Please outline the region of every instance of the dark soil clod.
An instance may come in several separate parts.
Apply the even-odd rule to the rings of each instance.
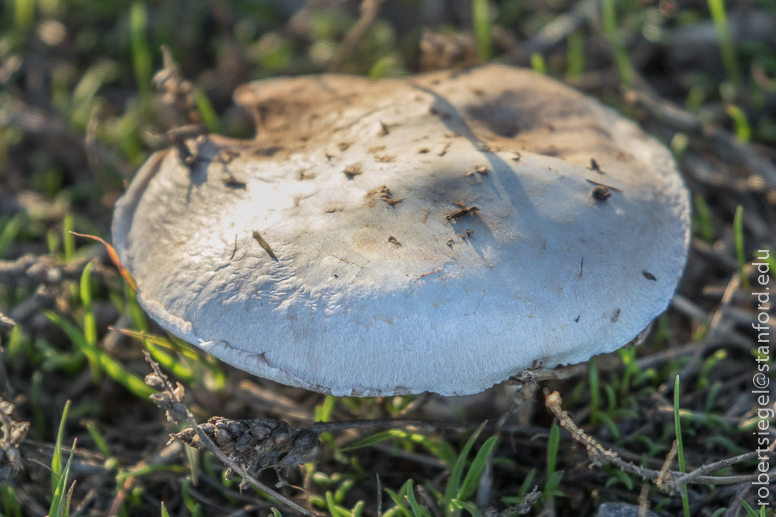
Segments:
[[[592,193],[592,197],[598,201],[605,201],[610,198],[612,194],[609,188],[601,185],[598,185],[593,188]]]

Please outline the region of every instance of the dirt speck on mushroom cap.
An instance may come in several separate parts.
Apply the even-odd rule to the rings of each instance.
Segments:
[[[270,79],[240,87],[235,100],[258,114],[260,132],[255,140],[238,142],[213,135],[199,146],[200,161],[189,171],[174,150],[154,157],[141,169],[115,210],[114,241],[121,258],[137,279],[139,301],[163,327],[235,366],[284,383],[341,395],[384,395],[430,391],[447,395],[476,393],[541,361],[546,366],[578,362],[624,345],[667,307],[686,260],[689,237],[689,197],[668,151],[614,111],[554,81],[525,70],[491,65],[468,70],[377,81],[338,75]],[[592,155],[606,174],[606,184],[620,191],[602,203],[591,197],[590,183],[601,176],[588,168]],[[246,184],[243,189],[230,188],[223,183],[225,169]],[[277,257],[275,261],[253,239],[258,231]],[[350,178],[341,172],[352,163],[361,163],[361,173]],[[385,188],[396,204],[369,195]],[[488,173],[465,176],[461,172],[486,165]],[[395,159],[376,162],[374,148]],[[225,149],[231,149],[229,163],[215,159]],[[460,218],[448,216],[468,207],[478,207]]]

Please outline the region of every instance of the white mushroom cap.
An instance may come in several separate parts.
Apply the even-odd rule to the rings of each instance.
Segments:
[[[504,66],[491,65],[459,72],[439,72],[406,79],[371,80],[339,75],[271,79],[242,86],[235,94],[236,102],[257,112],[259,137],[245,143],[212,136],[195,143],[199,159],[189,171],[175,150],[155,153],[141,169],[116,207],[113,234],[118,253],[137,281],[139,302],[163,328],[234,366],[274,381],[337,395],[370,396],[424,392],[454,395],[477,393],[542,361],[544,367],[580,362],[627,344],[668,306],[687,258],[690,214],[689,196],[668,150],[611,109],[544,76]]]

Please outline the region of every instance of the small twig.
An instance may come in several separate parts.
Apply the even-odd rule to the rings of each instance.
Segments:
[[[382,517],[382,490],[380,478],[378,473],[376,473],[377,495],[377,516]]]
[[[717,126],[705,126],[700,119],[665,100],[656,98],[646,93],[633,90],[625,90],[624,95],[626,102],[636,105],[644,109],[657,119],[670,125],[678,130],[698,137],[710,143],[710,148],[717,154],[732,161],[738,162],[746,166],[751,174],[759,176],[771,187],[776,189],[776,167],[749,145],[742,142],[729,132]]]
[[[709,477],[704,475],[729,466],[758,457],[758,452],[754,451],[734,457],[724,459],[719,461],[704,465],[681,477],[685,483],[689,483],[701,477]]]
[[[561,407],[562,400],[558,392],[550,392],[545,388],[546,405],[555,415],[559,420],[560,425],[570,432],[573,438],[585,446],[592,465],[600,467],[611,463],[624,472],[636,475],[643,479],[655,482],[662,476],[663,480],[660,485],[656,484],[660,489],[671,494],[677,493],[682,486],[689,484],[734,484],[753,481],[757,480],[757,475],[723,476],[706,476],[702,474],[755,457],[757,452],[749,453],[704,466],[688,474],[676,471],[667,470],[666,472],[643,468],[621,459],[617,453],[606,449],[592,438],[584,433]]]
[[[538,501],[542,494],[538,489],[538,486],[534,486],[532,491],[524,494],[521,501],[518,505],[510,507],[497,514],[498,517],[509,517],[516,514],[523,515],[527,514],[531,509],[532,506]]]

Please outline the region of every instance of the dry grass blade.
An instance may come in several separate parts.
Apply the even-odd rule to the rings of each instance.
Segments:
[[[137,292],[137,286],[130,272],[122,264],[117,252],[113,246],[101,238],[95,236],[77,233],[71,231],[70,233],[77,236],[91,239],[102,243],[105,247],[109,256],[119,270],[125,281],[133,291]]]

